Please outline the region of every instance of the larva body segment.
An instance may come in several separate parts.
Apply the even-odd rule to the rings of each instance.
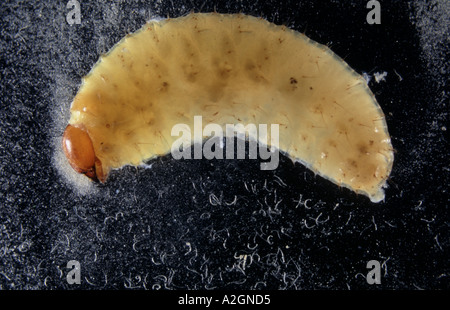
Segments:
[[[71,106],[70,125],[85,128],[91,140],[105,177],[112,168],[118,168],[128,164],[137,165],[148,159],[169,153],[176,137],[171,136],[171,128],[178,123],[192,124],[195,115],[202,115],[204,123],[229,124],[280,124],[279,148],[295,161],[299,161],[318,174],[337,184],[367,196],[375,203],[385,198],[383,188],[392,168],[393,152],[384,115],[364,79],[326,47],[310,40],[302,34],[257,18],[240,14],[198,13],[179,18],[148,23],[135,33],[124,38],[106,55],[102,57],[85,79]]]

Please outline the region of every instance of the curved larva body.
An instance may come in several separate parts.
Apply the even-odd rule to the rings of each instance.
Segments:
[[[178,123],[193,124],[194,115],[202,115],[204,123],[229,124],[279,124],[279,148],[294,160],[299,161],[320,175],[336,183],[368,196],[374,202],[384,199],[383,187],[392,167],[393,153],[384,115],[364,80],[326,47],[310,40],[302,34],[257,18],[241,15],[212,14],[191,14],[185,17],[147,23],[141,30],[124,38],[106,55],[102,57],[85,80],[72,104],[70,124],[87,131],[92,140],[96,156],[101,163],[104,174],[97,177],[104,182],[110,169],[121,167],[127,164],[138,165],[152,157],[168,154],[176,137],[171,136],[171,128]]]

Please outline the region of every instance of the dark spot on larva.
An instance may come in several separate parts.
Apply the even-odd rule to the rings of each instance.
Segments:
[[[246,70],[251,71],[255,69],[256,68],[255,64],[251,61],[248,61],[245,66]]]
[[[321,114],[323,113],[323,109],[322,105],[319,104],[314,106],[312,112],[313,110],[313,113],[317,114]]]
[[[311,86],[308,88],[311,90],[313,90],[313,87]]]
[[[352,168],[357,168],[358,166],[357,161],[353,159],[349,159],[348,162],[349,166],[354,167]]]
[[[229,73],[232,71],[229,69],[221,68],[223,69],[219,69],[217,72],[218,75],[222,78],[227,78],[229,77]]]
[[[110,128],[111,126],[108,122],[106,125],[106,128]]]
[[[197,72],[191,72],[186,74],[186,78],[188,82],[192,82],[192,83],[196,81],[196,75],[199,73]]]
[[[102,148],[101,148],[103,152],[107,153],[112,151],[112,147],[108,144],[104,144],[103,141],[101,144]]]
[[[169,87],[169,83],[167,82],[163,82],[161,87],[160,90],[164,92],[167,91],[168,87]]]
[[[247,76],[253,81],[257,83],[260,83],[265,81],[265,77],[262,75],[256,70],[258,67],[253,61],[249,60],[246,62],[245,69],[247,72]]]
[[[341,123],[342,124],[338,124],[337,129],[337,133],[340,135],[347,135],[348,133],[347,125],[346,127],[345,125]]]
[[[290,84],[296,84],[299,82],[293,77],[291,77],[290,80]]]
[[[363,155],[367,154],[368,153],[368,149],[366,145],[363,145],[359,146],[359,152]]]
[[[194,65],[192,63],[190,64],[186,64],[182,66],[183,71],[184,75],[187,81],[192,83],[196,81],[197,77],[197,75],[199,72],[194,69]]]

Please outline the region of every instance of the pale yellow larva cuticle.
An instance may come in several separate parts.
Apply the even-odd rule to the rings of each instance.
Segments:
[[[394,157],[384,114],[364,79],[328,48],[285,26],[277,26],[262,19],[241,14],[197,13],[178,18],[149,22],[135,33],[127,36],[104,55],[85,78],[71,106],[70,125],[82,125],[91,137],[96,156],[100,161],[105,175],[113,168],[119,168],[127,164],[138,165],[151,158],[167,154],[177,137],[171,136],[171,129],[177,122],[191,124],[195,115],[202,115],[207,122],[224,125],[232,121],[238,123],[244,120],[259,124],[280,124],[280,150],[286,152],[291,159],[301,162],[316,173],[335,183],[367,196],[375,203],[384,199],[384,187],[391,171]]]

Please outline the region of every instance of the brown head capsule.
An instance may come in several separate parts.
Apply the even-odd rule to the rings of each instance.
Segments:
[[[69,163],[76,172],[84,174],[88,177],[95,181],[103,181],[104,177],[102,172],[101,163],[99,159],[95,155],[93,144],[91,139],[86,131],[80,128],[68,125],[65,130],[63,135],[62,144],[65,155],[68,159]]]

